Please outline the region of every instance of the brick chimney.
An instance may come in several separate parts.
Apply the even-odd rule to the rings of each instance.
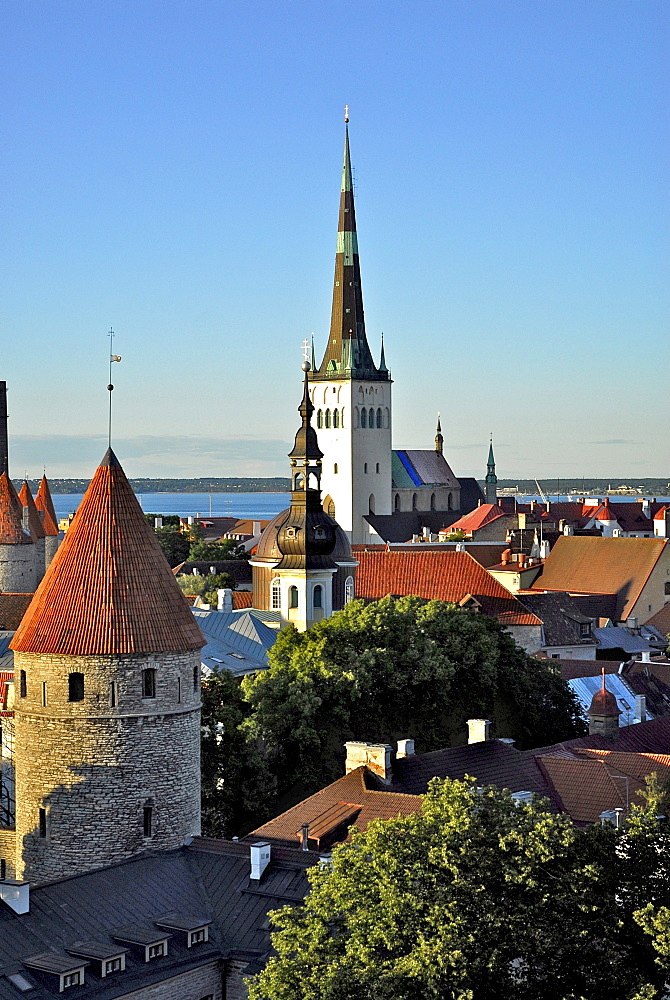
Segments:
[[[362,765],[366,766],[386,784],[390,784],[392,776],[392,747],[387,744],[377,744],[355,741],[345,742],[346,754],[345,774],[349,773]]]

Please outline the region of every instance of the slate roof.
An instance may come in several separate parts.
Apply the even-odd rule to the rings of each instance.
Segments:
[[[469,596],[477,601],[482,612],[495,617],[504,625],[540,625],[540,620],[501,585],[467,552],[445,551],[418,547],[387,551],[356,551],[359,562],[356,578],[356,595],[364,599],[377,600],[389,594],[396,596],[413,595],[424,598],[459,603]]]
[[[459,512],[439,511],[398,511],[388,515],[380,515],[372,514],[366,515],[365,519],[379,536],[385,541],[394,542],[411,542],[414,535],[421,535],[424,527],[428,527],[432,534],[438,534],[441,529],[450,525],[460,517]]]
[[[491,784],[514,791],[528,790],[544,794],[545,788],[540,776],[531,761],[522,756],[514,746],[496,739],[467,745],[442,749],[397,760],[393,763],[393,777],[390,788],[394,791],[418,795],[425,794],[430,780],[434,777],[462,780],[466,774],[473,775],[481,785]]]
[[[481,500],[483,504],[486,499],[485,495],[480,485],[476,479],[472,477],[459,477],[458,480],[460,487],[460,506],[461,512],[466,513],[476,508]]]
[[[451,531],[463,531],[467,533],[471,533],[478,530],[502,517],[508,516],[505,511],[496,504],[491,504],[485,503],[469,513],[465,515],[451,525]]]
[[[12,642],[12,649],[28,652],[78,655],[197,650],[204,644],[204,640],[124,473],[110,448],[86,492],[64,540],[49,567]]]
[[[458,481],[443,455],[433,450],[394,450],[392,454],[392,486],[396,488],[404,488],[437,486],[458,489],[460,485]]]
[[[593,635],[601,649],[620,649],[631,656],[637,653],[649,652],[653,649],[647,637],[633,632],[624,626],[608,626],[593,629]]]
[[[22,506],[11,479],[3,472],[0,476],[0,544],[32,544],[32,538],[22,529]]]
[[[584,625],[591,625],[593,621],[590,617],[583,614],[568,594],[560,593],[534,594],[526,592],[518,598],[522,604],[540,618],[543,624],[543,647],[557,647],[569,645],[578,645],[586,647],[593,647],[597,644],[591,635],[582,636],[580,628]]]
[[[108,1000],[148,988],[171,976],[229,956],[264,960],[270,949],[266,913],[288,900],[300,901],[307,891],[306,868],[319,860],[313,852],[275,851],[263,879],[253,884],[250,878],[249,846],[236,843],[195,839],[191,846],[168,852],[145,854],[115,866],[31,888],[30,913],[19,916],[0,903],[0,1000],[15,1000],[20,994],[6,977],[7,972],[20,971],[35,987],[28,995],[36,1000],[46,1000],[58,992],[58,978],[23,967],[24,959],[47,952],[55,963],[86,964],[68,957],[68,948],[84,941],[116,954],[128,949],[125,971],[102,978],[86,973],[85,985],[73,990],[73,995]],[[143,952],[117,941],[114,934],[128,925],[139,925],[157,940],[170,936],[167,956],[146,963]],[[156,923],[167,914],[198,915],[211,922],[208,941],[186,948],[186,934],[159,928]]]
[[[667,551],[668,540],[663,539],[617,538],[562,536],[557,541],[545,562],[541,574],[533,583],[530,589],[584,593],[618,593],[617,620],[625,619],[629,615],[649,577],[663,553]]]
[[[3,592],[0,595],[0,630],[16,631],[34,595],[32,593],[28,594],[18,594]]]

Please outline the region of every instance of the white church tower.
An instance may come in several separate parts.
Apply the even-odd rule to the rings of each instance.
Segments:
[[[392,452],[391,447],[391,377],[385,365],[383,343],[379,367],[375,365],[366,337],[357,238],[348,131],[348,117],[345,117],[345,140],[330,335],[321,365],[310,373],[311,395],[314,407],[313,422],[323,454],[321,486],[325,511],[336,519],[354,545],[377,538],[365,518],[369,513],[391,515]]]

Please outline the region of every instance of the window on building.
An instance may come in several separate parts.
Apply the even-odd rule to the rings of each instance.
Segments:
[[[399,494],[395,494],[394,499],[394,510],[397,511],[400,509],[400,498]]]
[[[376,473],[379,474],[380,470],[380,463],[376,463]]]
[[[203,943],[208,940],[208,927],[203,927],[189,932],[188,948],[196,944]]]
[[[81,971],[78,970],[74,972],[65,974],[62,977],[62,983],[63,989],[73,986],[82,984]]]
[[[354,582],[353,577],[349,576],[345,582],[345,604],[348,604],[354,597]]]
[[[323,413],[321,409],[320,408],[317,412],[317,428],[321,429],[323,426]]]
[[[289,607],[292,609],[298,608],[298,590],[296,586],[291,586],[288,593],[289,599]]]
[[[270,587],[271,597],[271,609],[277,611],[281,610],[281,587],[279,578],[274,578],[271,583]]]
[[[589,637],[591,634],[591,623],[580,623],[580,637]]]
[[[150,946],[147,948],[148,958],[150,960],[165,956],[165,942],[161,942]]]
[[[177,702],[181,704],[181,678],[177,677]]]
[[[22,992],[26,992],[35,988],[34,984],[31,982],[24,976],[20,973],[11,973],[7,975],[7,979]]]
[[[412,498],[412,510],[416,511],[417,509],[418,497],[416,493],[413,493]]]
[[[338,474],[338,464],[336,463],[334,463],[334,474]]]
[[[145,806],[143,809],[143,836],[150,839],[153,835],[153,806]]]
[[[0,880],[4,880],[6,877],[6,859],[0,859]]]
[[[19,681],[19,689],[20,697],[25,698],[27,694],[27,685],[26,670],[20,670]]]
[[[47,818],[46,809],[40,807],[38,820],[39,836],[41,838],[46,838],[47,834]]]
[[[325,410],[325,427],[330,429],[331,425],[331,412],[329,408]]]
[[[105,960],[105,976],[122,970],[123,966],[123,961],[121,957],[116,958]]]
[[[156,672],[154,668],[147,668],[142,671],[142,698],[155,698],[156,694]]]
[[[378,408],[376,412],[376,428],[382,428],[383,423],[382,412],[381,408]]]
[[[197,665],[193,667],[193,688],[194,692],[197,692],[199,687],[199,681],[200,669]]]
[[[367,410],[363,407],[360,412],[360,424],[361,428],[367,428]]]
[[[313,607],[319,609],[323,607],[323,589],[321,585],[315,585],[313,593]]]
[[[79,672],[74,672],[69,674],[68,683],[68,700],[71,702],[76,702],[84,700],[84,674]]]
[[[47,706],[47,682],[43,680],[42,685],[42,706],[45,707]]]
[[[369,426],[370,428],[374,428],[375,424],[374,419],[374,412],[373,408],[370,408],[368,416],[369,422]]]
[[[450,512],[453,508],[453,498],[452,493],[448,493],[448,509]]]
[[[333,427],[339,429],[340,423],[339,411],[337,409],[333,409]]]
[[[368,472],[368,464],[366,463],[364,463],[364,473],[367,474]]]
[[[436,509],[436,498],[434,493],[431,494],[430,503],[430,507],[431,511],[435,511]]]
[[[664,592],[665,596],[670,596],[670,582],[665,582],[664,587]]]
[[[117,705],[117,686],[115,681],[111,681],[109,686],[110,694],[110,707],[115,708]]]
[[[375,498],[373,493],[369,497],[369,513],[374,515],[375,511]]]

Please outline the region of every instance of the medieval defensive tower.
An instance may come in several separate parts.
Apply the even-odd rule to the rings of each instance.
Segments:
[[[40,882],[120,861],[144,849],[171,849],[200,830],[200,649],[204,641],[117,459],[110,448],[90,484],[67,536],[50,566],[11,644],[15,652],[16,828],[16,877]]]

